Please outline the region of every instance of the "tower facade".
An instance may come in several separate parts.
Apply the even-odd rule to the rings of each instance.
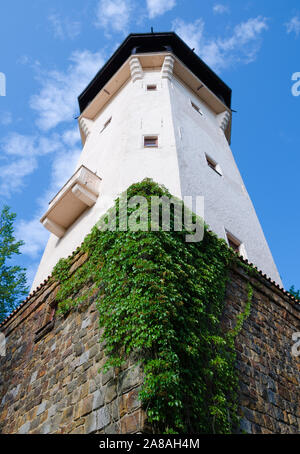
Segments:
[[[68,256],[80,245],[84,238],[117,197],[131,185],[147,177],[166,186],[172,194],[182,199],[186,196],[204,196],[204,219],[213,231],[246,258],[280,285],[281,280],[250,198],[248,194],[230,149],[231,127],[231,90],[198,56],[174,33],[134,34],[127,38],[79,97],[80,112],[79,125],[83,148],[75,173],[53,199],[41,221],[51,234],[32,286],[32,291],[48,276],[60,258]]]

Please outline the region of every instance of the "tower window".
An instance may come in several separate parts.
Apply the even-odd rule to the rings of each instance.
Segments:
[[[147,85],[147,91],[156,91],[157,89],[157,85],[153,84],[149,84],[151,85]]]
[[[110,117],[104,124],[102,130],[99,132],[101,133],[105,130],[110,123],[111,123],[112,117]]]
[[[229,232],[226,229],[226,236],[228,245],[237,253],[241,255],[242,257],[247,258],[246,252],[244,244],[233,235]]]
[[[206,154],[205,155],[207,163],[207,165],[217,173],[220,175],[222,175],[222,172],[220,166],[211,158]]]
[[[229,247],[231,247],[234,251],[239,253],[240,247],[240,243],[236,241],[230,236],[227,233],[227,239]]]
[[[147,148],[157,148],[158,146],[158,136],[145,136],[144,139],[144,147]]]
[[[196,105],[192,100],[191,103],[191,104],[194,109],[195,110],[201,115],[203,115],[203,113],[200,108],[200,107]]]

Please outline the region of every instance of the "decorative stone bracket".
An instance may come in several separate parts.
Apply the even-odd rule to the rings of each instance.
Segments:
[[[64,235],[66,231],[83,212],[87,208],[93,206],[96,202],[99,192],[99,186],[102,179],[86,167],[82,165],[68,181],[52,200],[49,205],[49,208],[40,221],[46,229],[55,235],[60,238]]]
[[[143,79],[143,70],[140,62],[138,57],[132,57],[129,63],[132,80],[133,84],[136,80],[140,80]]]
[[[161,72],[161,76],[162,78],[166,78],[170,80],[172,80],[173,75],[174,59],[171,55],[165,57]]]
[[[93,124],[94,124],[93,120],[87,119],[89,118],[81,117],[79,121],[79,124],[82,131],[85,137],[86,140],[90,134],[92,130]]]
[[[229,112],[227,110],[221,113],[217,116],[220,127],[223,130],[224,134],[230,121],[231,116]]]

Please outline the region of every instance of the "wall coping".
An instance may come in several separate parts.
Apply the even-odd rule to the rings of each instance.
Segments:
[[[285,309],[300,319],[300,300],[297,299],[282,287],[246,259],[245,259],[237,253],[236,254],[241,263],[241,266],[235,265],[231,269],[240,275],[246,280],[251,281],[251,284],[275,302],[280,305],[279,301],[274,296],[274,294],[282,298],[287,303]],[[24,301],[0,324],[0,331],[5,331],[6,335],[14,329],[37,308],[45,301],[50,292],[54,292],[54,298],[59,288],[59,283],[53,280],[53,271],[34,291],[30,293]],[[72,260],[72,273],[88,259],[88,255],[81,250],[82,243],[74,252],[67,257]],[[243,263],[249,266],[256,272],[255,276],[248,276],[243,269]]]

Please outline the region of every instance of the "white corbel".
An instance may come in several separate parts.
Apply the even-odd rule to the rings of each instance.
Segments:
[[[43,226],[49,231],[55,235],[59,238],[62,238],[64,235],[66,231],[66,229],[61,226],[48,218],[45,218],[42,222]]]
[[[97,196],[87,189],[82,186],[76,183],[72,189],[72,193],[79,199],[88,206],[90,207],[94,205],[95,204],[97,200]]]
[[[132,80],[134,83],[136,80],[140,80],[143,79],[143,70],[138,57],[132,57],[129,63]]]
[[[81,117],[79,121],[80,126],[83,133],[84,133],[85,139],[87,139],[92,130],[93,124],[94,122],[91,120],[87,118],[83,117]]]
[[[165,57],[161,72],[161,76],[162,78],[166,78],[170,80],[172,80],[173,75],[174,59],[172,56],[169,55]]]
[[[230,121],[231,117],[230,113],[227,110],[217,115],[218,120],[220,128],[225,132]]]

